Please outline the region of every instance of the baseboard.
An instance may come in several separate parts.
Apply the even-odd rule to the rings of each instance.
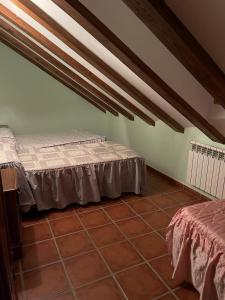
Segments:
[[[147,169],[150,173],[154,173],[159,175],[163,177],[169,181],[176,184],[178,186],[184,187],[182,188],[185,190],[186,190],[191,193],[202,199],[210,200],[214,200],[218,199],[210,195],[207,195],[203,192],[201,192],[197,190],[193,187],[178,181],[175,179],[165,174],[150,166],[146,165]]]

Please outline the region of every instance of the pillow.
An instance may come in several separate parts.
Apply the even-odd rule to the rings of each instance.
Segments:
[[[14,135],[11,130],[10,128],[6,127],[8,125],[1,125],[0,128],[0,139],[3,138],[10,138],[15,139]]]
[[[0,138],[0,168],[1,170],[2,166],[7,166],[8,163],[16,163],[20,161],[16,150],[16,146],[13,138]]]

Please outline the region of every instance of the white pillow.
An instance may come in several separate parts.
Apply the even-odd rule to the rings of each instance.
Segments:
[[[4,127],[1,126],[0,129],[0,138],[10,138],[15,139],[14,135],[11,130],[10,128]]]

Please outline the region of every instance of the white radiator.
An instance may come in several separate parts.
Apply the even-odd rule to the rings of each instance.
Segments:
[[[191,150],[189,152],[187,172],[187,182],[192,185],[201,190],[217,198],[221,199],[225,199],[225,149],[217,148],[194,142],[191,142],[192,146]]]

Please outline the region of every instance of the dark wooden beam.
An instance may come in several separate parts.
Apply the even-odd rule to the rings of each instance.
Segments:
[[[183,132],[184,130],[182,126],[159,108],[147,97],[137,89],[119,74],[86,47],[78,40],[55,21],[46,13],[31,1],[27,0],[13,0],[14,3],[24,11],[31,17],[41,24],[56,36],[63,41],[66,45],[72,49],[113,82],[121,88],[138,102],[143,105],[148,109],[151,107],[151,112],[155,114],[159,118],[170,126],[175,130],[179,132]]]
[[[130,120],[134,121],[134,116],[132,115],[120,106],[91,85],[83,79],[76,74],[71,70],[48,53],[28,38],[27,37],[12,26],[6,22],[4,20],[0,19],[0,27],[2,27],[5,31],[9,33],[24,44],[30,48],[36,53],[52,64],[52,65],[56,67],[61,71],[72,79],[80,86],[91,93],[98,98],[107,105],[108,105],[123,115]]]
[[[132,97],[137,101],[148,109],[159,118],[170,126],[175,130],[179,132],[183,132],[184,130],[182,126],[167,114],[164,112],[147,97],[137,89],[118,73],[114,70],[86,47],[78,40],[55,21],[46,13],[42,10],[30,0],[13,0],[13,2],[30,16],[46,28],[65,43],[69,47],[77,53],[103,74],[125,91]]]
[[[82,65],[46,38],[41,34],[18,17],[4,6],[0,6],[0,14],[9,21],[25,32],[41,44],[46,48],[53,53],[80,73],[103,90],[121,104],[141,118],[150,125],[155,125],[155,121],[145,114],[134,105],[108,85],[103,81],[101,80]]]
[[[17,40],[9,34],[0,28],[0,41],[12,49],[35,65],[48,74],[53,77],[58,81],[72,90],[77,94],[93,105],[105,113],[107,109],[109,111],[116,116],[118,116],[118,113],[108,106],[103,103],[98,99],[84,90],[78,89],[72,80],[66,76],[61,72],[32,51]]]
[[[51,0],[55,3],[68,14],[85,29],[112,53],[143,80],[147,84],[151,87],[171,105],[193,124],[193,125],[197,127],[215,142],[224,143],[225,137],[213,126],[170,87],[148,66],[133,52],[110,30],[83,5],[77,0]]]
[[[164,1],[154,0],[122,0],[135,14],[156,36],[171,52],[190,72],[213,97],[225,107],[225,75],[222,71],[189,31],[187,29],[183,24],[169,8]]]
[[[225,103],[222,98],[215,98],[214,101],[214,103],[220,105],[225,109]]]

